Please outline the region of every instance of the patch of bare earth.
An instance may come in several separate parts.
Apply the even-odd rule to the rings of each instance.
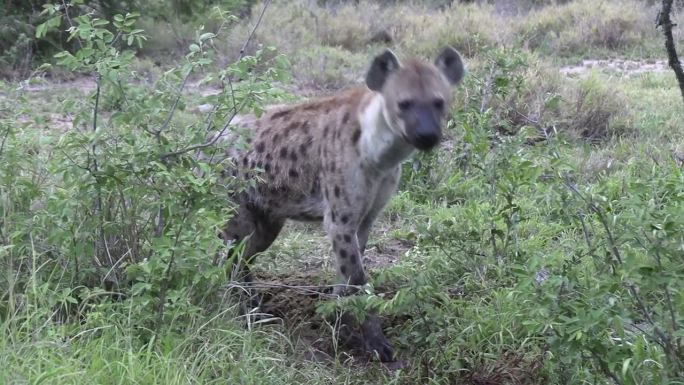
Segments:
[[[261,299],[260,312],[267,318],[274,318],[283,325],[297,355],[305,360],[320,362],[332,362],[336,360],[354,365],[364,365],[369,363],[372,357],[363,350],[359,334],[355,332],[350,334],[340,331],[344,328],[339,318],[322,316],[315,310],[323,301],[335,299],[331,286],[327,285],[316,286],[311,284],[317,277],[311,273],[305,273],[273,275],[262,272],[256,275],[256,280],[254,284]],[[397,320],[390,319],[383,319],[383,327],[392,326]],[[390,370],[400,364],[385,366]],[[350,330],[357,330],[357,326],[352,326]],[[378,291],[384,291],[382,287]]]
[[[668,71],[667,60],[635,60],[613,59],[600,60],[598,59],[583,60],[581,64],[577,65],[567,66],[559,68],[561,73],[570,76],[578,76],[586,74],[594,70],[602,72],[616,73],[628,76],[638,75],[646,73],[655,73]]]
[[[288,333],[297,353],[306,360],[325,362],[335,359],[355,364],[363,364],[368,362],[370,358],[359,346],[358,336],[345,337],[338,334],[341,326],[338,319],[327,319],[318,313],[315,308],[324,302],[336,298],[332,294],[332,286],[337,281],[318,263],[298,264],[298,270],[279,273],[261,269],[254,271],[255,279],[254,285],[261,299],[260,311],[266,318],[273,317],[283,324]],[[365,252],[364,265],[372,276],[374,271],[397,263],[402,255],[414,245],[412,243],[393,238],[383,238],[379,241],[374,241]],[[322,231],[311,229],[310,225],[296,226],[291,230],[312,231],[321,237],[321,242],[326,242],[326,238]],[[301,249],[301,253],[306,254],[301,258],[314,262],[321,259],[320,255],[312,256],[305,255],[312,250]],[[376,287],[377,292],[393,295],[394,288]],[[384,319],[383,326],[391,326],[400,320]],[[388,229],[378,228],[380,234]],[[329,258],[332,264],[332,255],[322,258]],[[322,281],[326,284],[316,285]]]

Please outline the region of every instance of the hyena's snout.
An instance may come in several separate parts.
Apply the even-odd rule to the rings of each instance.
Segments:
[[[442,131],[440,119],[436,116],[434,110],[429,106],[425,106],[415,105],[405,115],[405,120],[407,131],[407,138],[409,142],[419,150],[424,151],[432,149],[440,142],[442,135]]]

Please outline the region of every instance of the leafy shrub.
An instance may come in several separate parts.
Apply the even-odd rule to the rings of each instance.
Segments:
[[[73,53],[65,51],[57,55],[59,66],[95,74],[95,89],[75,115],[74,128],[59,137],[54,152],[26,163],[18,153],[28,140],[3,119],[3,161],[16,166],[3,170],[3,210],[5,214],[3,263],[9,268],[27,271],[15,280],[3,282],[2,308],[12,309],[18,306],[17,297],[30,284],[39,289],[27,294],[31,303],[46,303],[48,309],[60,309],[48,321],[57,316],[84,317],[85,310],[100,303],[91,299],[110,295],[129,299],[126,303],[144,335],[159,329],[171,319],[196,315],[201,310],[197,305],[211,297],[231,272],[230,265],[216,266],[212,258],[222,246],[215,234],[229,216],[231,207],[225,196],[244,187],[234,181],[217,178],[221,166],[196,159],[196,150],[210,147],[205,138],[208,130],[226,129],[235,109],[258,109],[258,102],[275,96],[269,82],[282,77],[275,64],[284,64],[281,57],[273,57],[271,70],[254,74],[251,70],[260,60],[259,56],[248,56],[218,73],[208,75],[207,81],[218,81],[233,77],[242,78],[223,93],[209,96],[207,101],[217,106],[205,121],[190,120],[181,113],[186,103],[181,93],[190,76],[211,63],[208,46],[215,33],[204,33],[191,45],[184,66],[166,72],[150,89],[136,85],[137,79],[129,70],[134,53],[129,47],[142,44],[144,31],[134,28],[136,14],[114,15],[111,25],[115,32],[109,32],[110,22],[87,15],[66,15],[59,6],[46,7],[50,17],[70,18],[70,37],[78,41],[80,49]],[[71,113],[76,105],[69,100],[63,107]],[[42,176],[40,185],[34,179],[35,173]],[[38,26],[46,34],[50,26]],[[199,178],[197,171],[208,175]],[[53,274],[61,270],[58,280]]]

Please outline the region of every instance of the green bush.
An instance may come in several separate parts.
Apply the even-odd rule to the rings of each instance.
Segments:
[[[58,5],[46,8],[51,17],[68,18],[75,27],[70,33],[80,48],[73,53],[64,51],[56,55],[59,66],[95,75],[95,91],[77,105],[72,99],[65,102],[64,109],[75,114],[74,128],[57,137],[45,133],[34,141],[29,130],[14,127],[7,118],[2,121],[3,164],[12,165],[2,169],[3,261],[4,267],[26,272],[15,279],[0,281],[4,295],[0,298],[7,318],[23,301],[55,312],[48,320],[58,317],[81,317],[104,296],[130,298],[126,303],[144,335],[168,325],[170,319],[193,316],[200,311],[198,304],[212,296],[230,273],[230,265],[215,266],[212,258],[223,245],[215,234],[229,216],[231,206],[225,197],[244,186],[218,177],[220,166],[197,160],[195,149],[209,147],[204,142],[208,130],[226,128],[234,108],[259,109],[258,100],[266,100],[274,95],[269,82],[281,76],[275,65],[282,62],[281,57],[272,57],[269,71],[256,75],[250,70],[261,61],[260,56],[248,56],[218,73],[207,75],[207,79],[242,78],[230,91],[207,97],[216,107],[206,122],[182,116],[186,100],[181,93],[189,77],[211,63],[208,48],[214,33],[204,33],[190,46],[184,66],[166,72],[150,89],[134,84],[139,81],[129,69],[134,55],[130,48],[144,41],[143,31],[135,28],[136,14],[114,15],[112,22],[87,15],[66,15]],[[47,156],[40,144],[58,139]],[[36,155],[28,160],[19,153],[32,148]],[[39,25],[42,35],[49,32],[49,25]],[[39,184],[32,178],[36,175],[45,176]],[[207,175],[199,178],[197,171]]]

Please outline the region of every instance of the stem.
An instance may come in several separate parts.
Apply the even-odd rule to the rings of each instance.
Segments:
[[[247,39],[243,45],[240,51],[239,57],[236,61],[240,60],[244,57],[246,49],[252,38],[255,33],[256,30],[260,24],[267,8],[272,0],[268,0],[266,1],[265,1],[259,16],[254,26]]]
[[[659,14],[656,27],[662,26],[665,39],[665,46],[668,57],[668,64],[674,71],[683,99],[684,97],[684,71],[679,60],[675,45],[672,31],[672,27],[676,25],[672,23],[670,18],[673,0],[662,0],[662,8]]]
[[[3,154],[7,138],[9,137],[10,131],[10,126],[7,126],[7,129],[6,129],[2,139],[2,142],[0,142],[0,157]]]
[[[159,307],[157,315],[156,333],[158,336],[161,326],[165,309],[166,296],[169,284],[169,277],[175,261],[176,251],[184,224],[190,213],[190,209],[186,206],[186,210],[180,224],[181,226],[177,228],[174,244],[166,269],[162,278],[159,299]]]

